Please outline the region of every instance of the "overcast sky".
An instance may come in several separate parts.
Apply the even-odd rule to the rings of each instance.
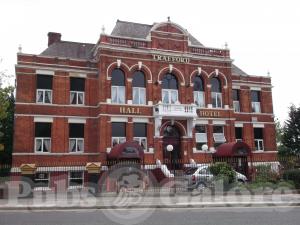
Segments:
[[[210,47],[224,47],[224,42],[228,43],[234,63],[249,74],[266,76],[269,70],[272,78],[273,87],[273,99],[275,116],[284,121],[287,116],[288,106],[292,103],[299,105],[300,101],[300,71],[297,66],[300,65],[300,2],[296,0],[287,0],[283,1],[275,0],[172,0],[113,0],[109,1],[93,0],[0,0],[0,57],[3,61],[0,65],[0,71],[5,70],[10,74],[14,74],[14,66],[16,62],[16,54],[20,43],[24,53],[38,54],[47,47],[47,32],[52,31],[62,33],[62,40],[79,42],[96,43],[101,32],[101,28],[104,24],[107,33],[111,32],[117,19],[141,23],[151,24],[164,21],[170,16],[172,21],[184,27],[204,45]]]

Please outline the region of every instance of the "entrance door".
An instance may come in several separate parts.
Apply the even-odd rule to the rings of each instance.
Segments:
[[[173,168],[174,165],[177,164],[179,165],[181,157],[181,151],[180,146],[181,148],[180,137],[180,133],[177,127],[169,125],[164,128],[163,137],[163,153],[164,161],[168,166],[169,168]],[[173,147],[173,151],[172,152],[168,152],[166,147],[169,145],[170,143]],[[175,166],[176,169],[179,166]],[[170,162],[172,161],[173,163]]]

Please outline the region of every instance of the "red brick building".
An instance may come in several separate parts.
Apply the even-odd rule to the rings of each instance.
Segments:
[[[93,44],[63,41],[59,33],[48,33],[48,47],[39,55],[18,53],[16,69],[17,83],[13,164],[18,167],[22,164],[49,165],[70,162],[103,162],[114,145],[127,141],[136,140],[144,147],[144,162],[153,163],[158,159],[162,161],[170,156],[166,151],[166,145],[171,144],[175,147],[171,157],[187,162],[193,159],[197,163],[211,158],[218,146],[223,143],[242,141],[249,145],[254,156],[259,156],[261,161],[273,161],[276,154],[275,129],[272,101],[272,86],[270,77],[248,75],[232,63],[229,49],[217,49],[204,46],[185,29],[170,21],[149,25],[120,21],[118,20],[111,34],[102,33],[98,41]],[[208,150],[202,146],[208,145]]]

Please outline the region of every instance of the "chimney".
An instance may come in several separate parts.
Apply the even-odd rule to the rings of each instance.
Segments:
[[[48,46],[52,45],[53,43],[61,41],[61,35],[60,33],[50,32],[48,34]]]

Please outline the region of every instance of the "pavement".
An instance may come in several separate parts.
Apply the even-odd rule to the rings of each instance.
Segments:
[[[51,194],[48,195],[35,193],[34,198],[24,198],[20,199],[16,198],[4,199],[0,199],[0,210],[42,210],[53,209],[57,210],[68,209],[105,209],[112,208],[116,209],[129,208],[181,208],[185,207],[192,208],[223,207],[250,207],[273,206],[300,206],[300,194],[295,194],[291,193],[287,194],[258,194],[254,195],[246,194],[237,194],[231,193],[214,195],[210,193],[199,193],[179,194],[173,195],[169,194],[165,194],[149,196],[138,193],[121,193],[117,195],[113,193],[110,195],[95,197],[88,193],[84,192],[76,192],[66,195],[65,193]]]

